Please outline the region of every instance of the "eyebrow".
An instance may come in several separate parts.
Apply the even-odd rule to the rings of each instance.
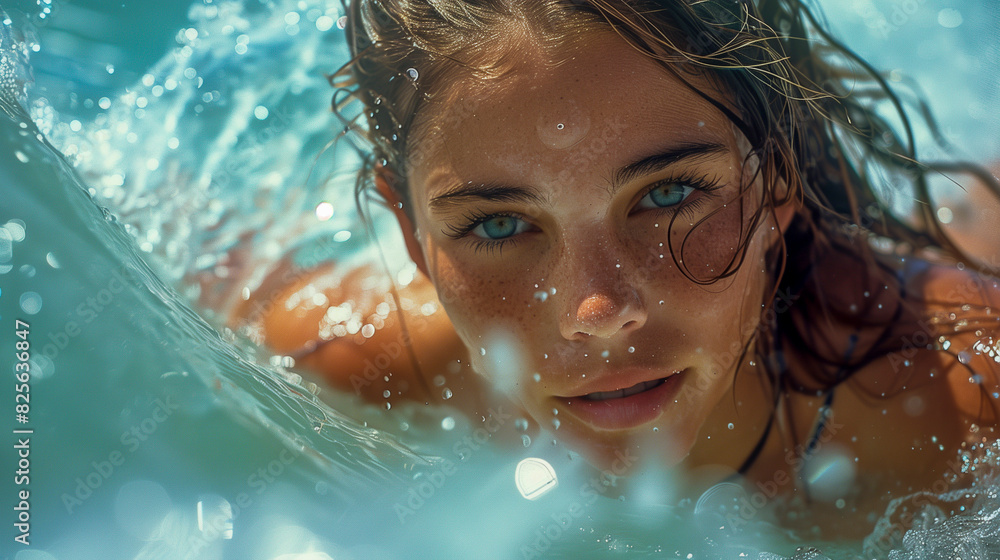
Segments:
[[[477,183],[471,182],[450,188],[444,192],[431,198],[428,205],[432,211],[441,211],[450,207],[477,200],[500,202],[545,204],[547,200],[537,189],[530,187],[506,185],[498,182]],[[715,142],[694,142],[681,144],[652,155],[641,158],[616,170],[612,176],[610,191],[612,195],[623,186],[636,178],[655,173],[681,161],[724,154],[730,152],[725,145]]]

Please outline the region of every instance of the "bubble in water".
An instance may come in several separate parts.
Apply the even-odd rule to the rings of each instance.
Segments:
[[[635,348],[632,346],[631,345],[628,349],[629,354],[630,353],[634,353],[635,352]]]
[[[531,443],[531,438],[527,434],[523,434],[521,437],[522,443],[524,447],[530,447]]]
[[[330,203],[325,201],[318,204],[315,210],[315,215],[319,221],[327,221],[332,218],[335,212],[334,206]]]
[[[485,356],[486,354],[486,350],[483,346],[482,348],[481,346],[480,351],[481,356]]]
[[[316,19],[315,25],[318,31],[324,32],[330,30],[335,24],[334,19],[328,16],[324,15]]]
[[[561,423],[559,419],[557,418],[552,420],[552,422],[554,429],[558,430],[560,427]]]
[[[519,431],[523,431],[527,430],[528,426],[528,421],[524,418],[519,418],[515,420],[515,426]]]
[[[962,14],[958,10],[951,8],[946,8],[939,11],[937,18],[939,24],[943,27],[951,29],[961,26],[964,20]]]
[[[22,152],[16,149],[15,154],[16,158],[23,163],[27,163],[30,161],[27,155],[26,155]]]
[[[30,315],[35,315],[42,309],[42,298],[38,293],[29,291],[22,294],[20,298],[20,308],[26,313]]]
[[[817,500],[830,503],[843,496],[847,490],[852,487],[856,474],[856,469],[855,465],[846,449],[834,443],[829,443],[815,452],[804,464],[802,470],[803,476],[809,485],[810,496]]]
[[[433,384],[436,386],[440,387],[444,385],[446,381],[445,377],[444,376],[439,374],[440,375],[436,375],[433,379]]]
[[[364,338],[371,338],[375,333],[375,329],[374,325],[370,324],[365,324],[361,329],[361,333]]]
[[[450,431],[455,428],[455,421],[453,417],[449,416],[442,419],[441,424],[443,430]]]
[[[733,430],[735,426],[734,425],[733,423],[728,423],[727,427],[729,430]]]
[[[452,398],[453,394],[452,390],[449,388],[444,388],[442,392],[442,398],[445,400]]]
[[[348,20],[347,16],[342,16],[338,18],[337,23],[337,27],[341,29],[345,29],[347,24]]]
[[[0,263],[5,263],[11,260],[13,256],[13,239],[8,228],[0,228]]]
[[[19,270],[20,273],[29,278],[35,277],[36,271],[33,266],[25,264],[20,267]]]
[[[971,358],[970,354],[965,351],[963,351],[958,353],[957,357],[960,363],[964,364],[968,364]]]
[[[406,70],[406,74],[409,79],[413,81],[417,80],[419,76],[419,71],[418,73],[417,69],[411,67]]]
[[[558,487],[558,479],[555,471],[551,464],[540,458],[529,457],[521,460],[515,470],[515,483],[520,495],[529,500],[536,500]]]
[[[539,301],[544,303],[547,299],[549,294],[545,291],[538,291],[534,293],[534,298]]]
[[[20,242],[24,240],[26,236],[26,229],[25,224],[22,220],[15,219],[7,222],[3,227],[10,236],[10,239],[14,242]]]
[[[389,390],[385,390],[383,393],[383,397],[385,398],[389,398],[391,395],[391,391]]]

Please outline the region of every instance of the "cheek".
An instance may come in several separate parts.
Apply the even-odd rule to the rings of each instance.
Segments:
[[[431,245],[427,250],[433,257],[428,264],[438,296],[461,339],[470,349],[474,363],[478,358],[477,349],[489,343],[489,339],[499,331],[519,337],[532,322],[529,316],[531,309],[525,287],[531,283],[523,272],[516,276],[507,273],[503,270],[486,269],[480,264],[465,261]]]
[[[719,209],[692,228],[679,233],[672,233],[670,242],[676,254],[690,276],[698,282],[708,282],[725,272],[739,255],[739,248],[746,227],[740,208],[733,203]]]

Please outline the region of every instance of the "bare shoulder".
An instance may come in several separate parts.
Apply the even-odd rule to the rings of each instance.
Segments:
[[[971,419],[997,421],[995,411],[1000,400],[992,396],[1000,391],[1000,281],[995,274],[939,263],[929,263],[921,273],[907,280],[918,290],[918,299],[924,307],[926,320],[921,326],[931,332],[943,351],[938,352],[941,368],[959,411]]]

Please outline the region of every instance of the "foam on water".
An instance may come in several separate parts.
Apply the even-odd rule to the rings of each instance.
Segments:
[[[912,512],[918,496],[899,497],[865,542],[811,543],[778,527],[772,514],[763,511],[738,528],[726,522],[748,490],[732,482],[717,485],[695,502],[677,501],[676,479],[651,465],[627,485],[611,474],[595,472],[549,433],[525,435],[514,451],[480,443],[490,439],[483,426],[445,409],[395,405],[390,416],[378,407],[358,405],[287,370],[236,333],[216,329],[190,308],[214,286],[222,286],[212,303],[224,309],[235,293],[259,280],[257,264],[278,258],[291,246],[333,248],[307,258],[348,260],[368,249],[347,207],[356,157],[348,149],[319,155],[341,126],[327,112],[330,94],[321,73],[338,67],[345,53],[338,27],[339,2],[195,3],[190,26],[177,32],[177,46],[125,93],[93,101],[100,110],[90,120],[59,112],[42,98],[28,97],[30,39],[9,22],[0,25],[0,176],[4,191],[0,207],[0,320],[6,330],[16,317],[30,322],[32,346],[32,481],[33,549],[14,558],[441,558],[510,557],[581,558],[615,556],[702,558],[996,558],[1000,520],[995,446],[967,450],[959,461],[976,482],[963,489],[956,475],[946,491],[924,496],[914,529],[902,535],[895,527],[901,512]],[[832,492],[848,474],[836,455],[809,475]],[[402,422],[408,425],[406,445],[390,434]],[[230,249],[250,245],[258,251],[235,259]],[[494,421],[522,423],[501,410]],[[13,496],[10,477],[4,476],[3,496]],[[397,276],[414,272],[401,264]]]

